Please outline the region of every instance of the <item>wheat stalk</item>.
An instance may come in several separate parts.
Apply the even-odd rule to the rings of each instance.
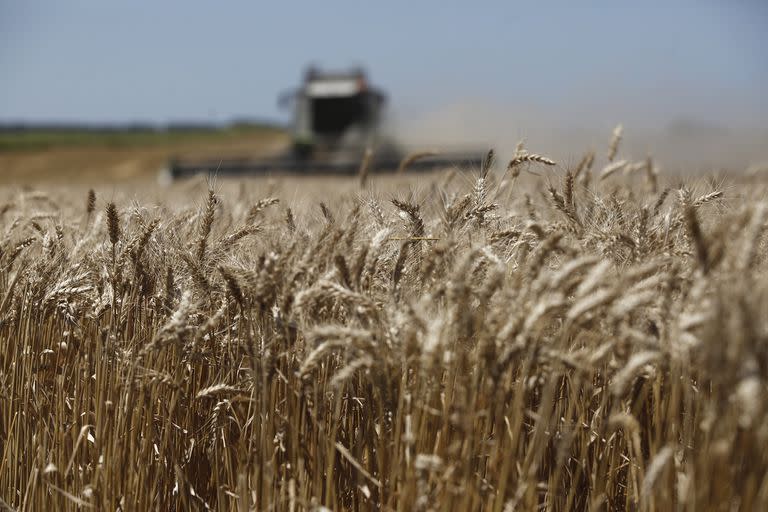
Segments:
[[[438,155],[439,153],[433,150],[427,150],[425,151],[415,151],[408,154],[402,159],[397,169],[396,173],[401,174],[410,166],[417,161],[434,156]]]

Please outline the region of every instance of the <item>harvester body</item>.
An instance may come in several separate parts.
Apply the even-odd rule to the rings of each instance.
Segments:
[[[358,172],[364,156],[369,149],[373,156],[366,161],[370,172],[389,172],[397,170],[405,153],[388,139],[382,130],[386,100],[384,93],[370,84],[364,72],[358,69],[342,72],[324,72],[311,68],[306,71],[303,82],[298,89],[281,95],[278,101],[281,106],[292,108],[291,141],[290,149],[277,157],[263,159],[241,158],[226,158],[191,161],[177,158],[171,160],[168,170],[172,179],[200,173],[223,175],[253,175],[277,173],[312,174],[349,174]],[[428,170],[463,163],[479,163],[479,153],[441,154],[429,155],[408,166],[411,170]]]
[[[306,74],[302,87],[287,97],[294,110],[292,133],[294,157],[301,159],[322,159],[327,155],[339,156],[343,152],[359,153],[365,148],[377,145],[385,101],[384,94],[370,85],[363,71],[358,70],[342,73],[323,73],[311,68]]]

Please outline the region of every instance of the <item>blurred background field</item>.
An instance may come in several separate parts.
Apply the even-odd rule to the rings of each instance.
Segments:
[[[37,182],[118,182],[134,180],[155,180],[158,173],[174,155],[181,154],[199,157],[235,155],[262,155],[285,143],[286,137],[284,131],[278,127],[264,124],[243,123],[226,126],[197,126],[156,128],[152,126],[129,127],[125,126],[106,127],[100,126],[64,127],[60,126],[42,127],[8,127],[0,130],[0,183]]]

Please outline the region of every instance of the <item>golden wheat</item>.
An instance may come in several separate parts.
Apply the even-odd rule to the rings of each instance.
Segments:
[[[0,217],[0,449],[0,507],[4,510],[486,510],[768,510],[768,283],[766,182],[759,176],[733,177],[719,189],[705,189],[694,179],[683,188],[658,173],[650,159],[631,168],[647,172],[646,182],[615,173],[625,162],[613,162],[622,130],[616,129],[599,186],[589,184],[595,152],[588,152],[574,170],[544,178],[518,174],[524,162],[554,165],[553,160],[518,149],[508,168],[516,181],[511,186],[491,170],[492,152],[477,175],[454,180],[455,173],[389,178],[368,174],[365,161],[357,178],[281,178],[219,184],[215,193],[198,179],[170,187],[162,196],[71,188],[49,191],[5,189]],[[115,197],[97,209],[98,197]]]

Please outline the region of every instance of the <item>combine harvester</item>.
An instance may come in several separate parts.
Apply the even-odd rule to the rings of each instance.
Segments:
[[[483,152],[406,152],[383,133],[382,120],[386,99],[383,93],[369,84],[363,71],[357,70],[339,73],[328,73],[309,68],[300,89],[281,96],[280,105],[293,109],[292,146],[282,155],[270,159],[227,158],[199,161],[172,158],[165,173],[175,179],[202,173],[223,176],[238,176],[289,173],[294,174],[353,174],[359,171],[364,160],[368,172],[394,172],[407,166],[408,170],[431,170],[457,166],[479,166]]]

